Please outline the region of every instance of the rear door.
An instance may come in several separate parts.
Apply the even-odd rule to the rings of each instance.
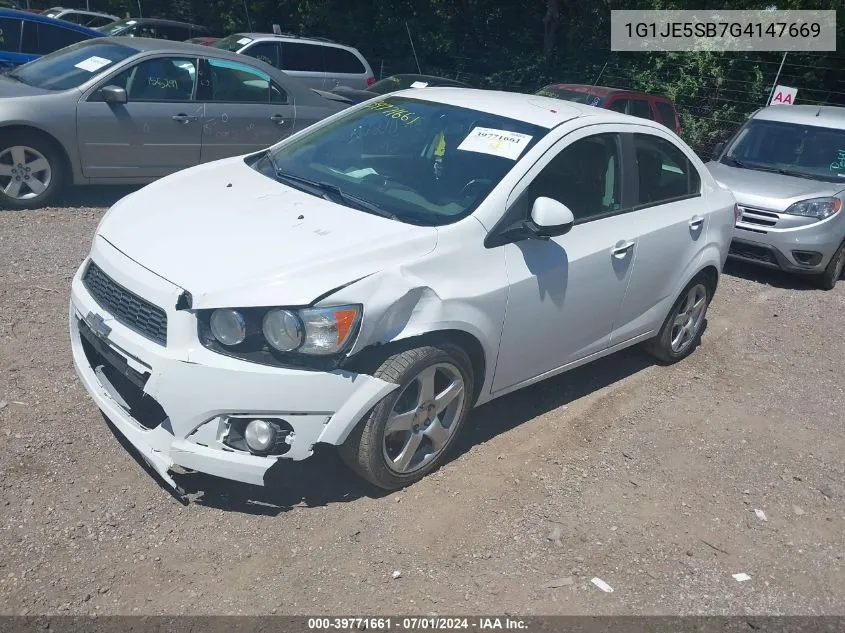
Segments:
[[[326,79],[324,53],[324,47],[314,43],[283,41],[281,45],[281,69],[288,74],[302,81],[311,88],[324,89]]]
[[[202,61],[199,98],[205,102],[205,119],[202,128],[202,140],[201,161],[206,162],[226,157],[245,154],[264,149],[289,135],[295,126],[295,110],[292,97],[263,71],[248,64],[219,59],[210,58]]]
[[[345,86],[362,90],[367,88],[368,72],[362,62],[349,50],[334,46],[324,46],[323,50],[325,62],[326,80],[325,84],[328,91],[339,86]]]
[[[632,272],[629,288],[611,339],[612,346],[657,328],[665,317],[684,281],[690,278],[698,264],[706,239],[709,215],[701,188],[701,177],[689,156],[658,129],[641,128],[643,132],[623,135],[627,164],[635,164],[636,205],[631,215],[637,226],[638,239],[636,264]]]
[[[98,89],[108,85],[126,88],[129,101],[124,105],[111,105],[103,102],[97,90],[77,105],[77,125],[79,149],[83,174],[91,178],[133,178],[154,179],[199,163],[200,159],[204,106],[194,100],[197,77],[197,60],[193,58],[170,56],[143,59],[127,69],[100,82]]]

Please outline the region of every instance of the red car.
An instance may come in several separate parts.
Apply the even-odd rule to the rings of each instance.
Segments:
[[[614,88],[577,84],[550,84],[539,90],[536,94],[590,105],[656,121],[673,130],[676,134],[680,134],[681,128],[680,119],[672,101],[664,96]]]

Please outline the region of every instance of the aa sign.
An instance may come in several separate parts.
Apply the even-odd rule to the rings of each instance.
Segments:
[[[797,88],[793,88],[779,85],[776,87],[769,105],[793,105],[797,94]]]

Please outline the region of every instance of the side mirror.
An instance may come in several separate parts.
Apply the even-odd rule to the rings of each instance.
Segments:
[[[712,151],[711,156],[711,160],[718,160],[725,147],[725,142],[720,142],[715,145]]]
[[[116,86],[109,85],[104,87],[99,91],[104,102],[114,105],[124,104],[128,103],[128,96],[126,90],[123,88]]]
[[[565,205],[553,199],[545,197],[538,197],[532,206],[530,221],[528,222],[529,228],[538,238],[546,238],[564,235],[572,229],[575,220],[572,211]]]

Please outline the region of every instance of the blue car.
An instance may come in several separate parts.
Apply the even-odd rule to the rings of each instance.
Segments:
[[[23,11],[0,8],[0,69],[6,69],[17,66],[80,41],[96,37],[104,37],[103,33],[86,27]]]

